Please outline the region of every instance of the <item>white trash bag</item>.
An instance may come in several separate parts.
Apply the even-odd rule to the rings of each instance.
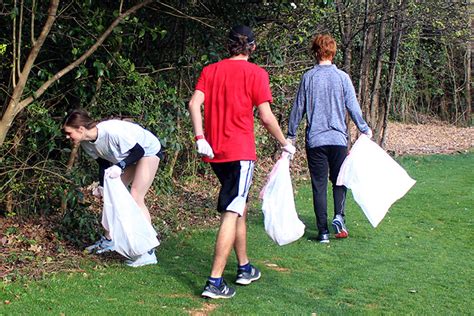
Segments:
[[[375,228],[385,216],[388,210],[393,203],[404,196],[412,186],[416,183],[397,162],[390,157],[382,148],[372,141],[363,133],[354,144],[349,154],[344,161],[341,167],[337,180],[337,185],[343,185],[351,189],[354,199],[362,209],[370,223]]]
[[[304,234],[305,226],[303,222],[298,217],[295,207],[293,191],[290,174],[289,163],[289,154],[284,152],[279,160],[277,161],[268,177],[267,181],[260,193],[260,198],[263,200],[262,205],[262,211],[264,215],[264,223],[265,229],[270,238],[279,245],[285,245],[297,240]]]
[[[134,258],[156,247],[160,244],[156,236],[157,235],[155,230],[145,217],[141,210],[119,177],[113,179],[108,177],[104,177],[104,202],[102,218],[102,225],[109,232],[114,244],[114,250],[127,258]]]

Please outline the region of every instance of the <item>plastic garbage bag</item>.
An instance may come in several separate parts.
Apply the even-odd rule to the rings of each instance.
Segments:
[[[145,217],[141,210],[119,177],[114,179],[106,177],[104,179],[104,203],[102,217],[102,225],[110,234],[110,236],[114,242],[114,250],[124,256],[130,258],[136,257],[158,246],[160,243],[157,238],[157,234],[154,228]]]
[[[289,163],[289,154],[284,152],[279,160],[277,161],[268,177],[267,181],[260,193],[260,198],[263,200],[262,205],[262,211],[264,215],[264,223],[265,229],[270,238],[279,245],[285,245],[297,240],[304,234],[305,225],[298,217],[295,207],[293,191],[290,174]]]
[[[398,163],[394,160],[380,147],[374,142],[369,139],[366,135],[362,134],[354,144],[349,154],[344,161],[341,167],[337,180],[337,185],[343,185],[351,189],[354,199],[362,209],[372,226],[376,227],[384,217],[392,204],[396,201],[404,196],[412,186],[416,183]]]

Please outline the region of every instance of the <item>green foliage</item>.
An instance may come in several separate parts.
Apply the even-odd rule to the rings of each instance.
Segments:
[[[98,239],[102,230],[100,221],[101,215],[90,211],[87,205],[84,205],[75,201],[76,197],[71,194],[68,197],[68,201],[70,202],[70,206],[64,213],[62,220],[58,224],[57,230],[64,239],[80,248]],[[73,193],[77,195],[77,192]]]
[[[314,33],[331,32],[341,45],[340,22],[334,1],[306,1],[267,1],[257,2],[234,1],[208,2],[205,6],[195,1],[172,1],[167,3],[171,8],[157,1],[120,23],[100,48],[83,63],[49,87],[45,94],[27,107],[16,119],[0,152],[0,209],[10,216],[62,212],[61,203],[68,205],[67,212],[83,207],[73,201],[77,188],[96,180],[97,168],[93,161],[81,153],[70,171],[67,165],[71,152],[70,146],[61,133],[61,121],[70,108],[83,107],[96,119],[120,118],[132,120],[156,134],[166,148],[166,159],[162,162],[154,185],[156,192],[170,194],[186,180],[210,171],[195,154],[190,118],[186,108],[199,74],[204,66],[227,57],[225,45],[229,28],[239,22],[253,27],[257,40],[257,49],[250,59],[269,71],[274,102],[272,108],[284,131],[286,131],[288,114],[302,74],[315,64],[309,50]],[[462,3],[452,3],[449,9],[438,0],[430,3],[410,1],[404,21],[405,32],[403,36],[397,65],[391,118],[408,120],[420,113],[444,115],[447,120],[459,119],[459,113],[466,105],[460,88],[463,84],[463,45],[469,31],[462,25],[466,21]],[[30,96],[49,78],[84,54],[118,15],[120,2],[83,1],[60,5],[61,12],[39,54],[26,85],[24,97]],[[0,31],[2,40],[0,44],[0,99],[8,101],[12,90],[13,22],[16,18],[15,30],[19,30],[19,3],[5,2],[4,11],[11,17]],[[22,33],[22,48],[17,65],[23,66],[31,46],[31,37],[36,38],[47,17],[48,2],[35,2],[35,34],[31,34],[32,0],[25,0]],[[346,8],[352,19],[352,73],[356,87],[360,68],[360,52],[363,45],[363,3],[346,3]],[[256,120],[257,148],[259,157],[270,157],[278,153],[279,147]],[[83,217],[89,222],[88,214],[81,211],[71,217],[69,225]],[[342,44],[335,60],[340,69],[342,60]],[[388,23],[386,48],[393,30]],[[82,223],[77,225],[89,232],[91,225]],[[135,2],[124,1],[122,12]],[[453,101],[456,95],[459,106],[454,110]],[[388,60],[389,49],[385,49],[383,60]],[[387,78],[385,63],[382,78]]]

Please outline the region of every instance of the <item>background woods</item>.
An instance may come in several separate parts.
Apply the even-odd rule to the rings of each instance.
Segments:
[[[90,224],[80,189],[95,180],[95,163],[70,146],[61,133],[62,118],[69,109],[81,106],[97,118],[120,117],[138,122],[158,135],[166,147],[167,156],[155,185],[157,191],[164,195],[173,193],[189,179],[207,172],[194,152],[190,122],[186,109],[196,78],[203,66],[226,57],[225,41],[229,27],[238,23],[250,24],[257,36],[258,51],[252,59],[269,71],[275,101],[273,107],[283,127],[301,75],[315,63],[309,53],[310,41],[316,32],[330,32],[338,39],[339,49],[335,63],[351,75],[366,119],[374,130],[377,142],[384,144],[388,119],[406,122],[423,122],[427,117],[435,116],[447,122],[463,126],[471,125],[471,21],[469,1],[414,0],[316,1],[152,1],[63,1],[9,0],[0,2],[0,98],[2,105],[0,128],[0,210],[8,216],[60,214],[64,224],[87,230]],[[261,155],[273,155],[277,148],[264,133],[259,133]]]

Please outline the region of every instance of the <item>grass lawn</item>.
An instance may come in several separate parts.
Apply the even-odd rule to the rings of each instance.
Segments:
[[[158,249],[159,265],[133,269],[123,266],[120,261],[109,261],[103,266],[95,266],[86,258],[81,264],[82,270],[49,275],[43,281],[0,284],[0,315],[85,314],[95,315],[128,314],[274,314],[328,315],[341,314],[472,314],[474,310],[473,279],[473,242],[472,223],[474,200],[474,153],[450,156],[407,157],[399,161],[417,182],[404,198],[394,204],[385,218],[376,229],[371,226],[348,192],[346,220],[350,235],[347,240],[333,240],[326,246],[307,239],[316,236],[310,184],[306,181],[299,184],[296,197],[297,209],[307,226],[305,237],[284,247],[276,246],[264,233],[262,217],[258,208],[250,209],[255,215],[249,219],[249,253],[253,263],[262,270],[262,279],[246,287],[237,287],[237,295],[231,300],[203,300],[199,296],[210,268],[216,230],[186,231],[174,238],[166,240]],[[235,277],[236,260],[232,255],[224,276],[231,285]]]

